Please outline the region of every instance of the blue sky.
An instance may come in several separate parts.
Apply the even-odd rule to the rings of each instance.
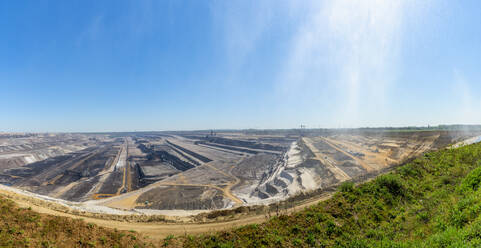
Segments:
[[[362,0],[316,1],[89,1],[40,1],[0,1],[0,131],[113,131],[202,129],[221,128],[294,128],[302,124],[312,128],[454,124],[481,124],[481,2],[436,0],[418,1],[374,1]]]

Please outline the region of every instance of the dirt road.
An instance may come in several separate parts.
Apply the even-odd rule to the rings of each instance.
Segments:
[[[243,201],[233,194],[232,193],[231,191],[232,187],[233,187],[239,183],[240,183],[240,179],[232,174],[226,173],[223,171],[207,163],[204,165],[224,175],[233,179],[234,179],[234,182],[229,182],[227,186],[223,189],[222,190],[225,196],[232,200],[238,205],[240,205],[244,203]],[[234,167],[233,165],[231,168],[231,170],[233,166]]]
[[[240,179],[230,174],[223,171],[208,163],[204,163],[204,164],[200,166],[205,166],[225,176],[233,179],[233,181],[221,185],[207,184],[195,184],[187,183],[185,177],[183,177],[182,173],[179,173],[179,179],[182,182],[167,182],[161,181],[151,184],[146,187],[135,190],[122,195],[108,194],[95,194],[92,199],[101,199],[109,197],[116,196],[103,204],[103,205],[116,208],[123,209],[131,209],[137,206],[136,200],[139,196],[148,191],[156,187],[161,186],[182,186],[207,187],[214,188],[221,191],[225,197],[233,201],[236,206],[242,205],[244,202],[232,193],[231,190],[234,186],[240,183]],[[219,187],[224,185],[226,187]],[[235,165],[230,168],[232,169]]]
[[[89,217],[79,216],[55,210],[34,204],[32,202],[38,202],[38,199],[32,200],[25,196],[10,191],[0,190],[0,195],[4,196],[13,200],[21,207],[30,207],[36,212],[59,216],[63,216],[73,218],[80,218],[87,222],[110,228],[116,228],[120,230],[134,230],[157,240],[164,238],[171,234],[177,235],[206,233],[225,230],[244,225],[265,222],[269,217],[268,213],[263,213],[255,215],[247,216],[231,221],[208,223],[184,223],[140,222],[133,222],[109,220]],[[282,211],[283,214],[287,214],[302,210],[307,207],[327,199],[331,197],[331,194],[327,193],[316,198],[311,199],[295,207]]]
[[[123,169],[122,185],[120,186],[115,194],[94,193],[91,198],[95,200],[104,198],[109,197],[120,195],[121,191],[130,183],[129,170],[130,164],[127,160],[128,154],[128,142],[125,138],[124,143],[118,152],[116,156],[110,165],[102,170],[97,176],[101,176],[98,182],[94,187],[93,192],[98,192],[101,187],[104,183],[108,176],[113,172],[118,169]],[[119,163],[125,165],[117,168]]]

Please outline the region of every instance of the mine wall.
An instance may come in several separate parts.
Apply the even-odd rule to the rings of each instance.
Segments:
[[[174,144],[171,142],[167,140],[165,140],[167,144],[168,144],[183,151],[184,152],[196,158],[205,163],[209,162],[213,161],[212,160],[206,157],[194,152],[187,149],[178,145]]]
[[[295,193],[296,189],[301,190],[305,189],[305,184],[311,184],[313,180],[323,182],[317,187],[325,187],[333,183],[338,183],[330,170],[318,160],[314,159],[314,155],[311,150],[307,148],[301,138],[294,143],[292,143],[290,149],[293,149],[298,152],[294,155],[298,158],[289,158],[288,152],[286,152],[271,166],[267,169],[258,183],[258,185],[251,194],[251,197],[256,196],[261,199],[265,199],[277,196],[284,196]],[[299,158],[300,159],[294,167],[291,165],[287,166],[289,159],[295,159],[296,162]],[[309,182],[303,182],[305,175],[308,175]],[[292,184],[296,185],[291,189]]]
[[[197,140],[202,138],[206,136],[204,135],[179,135],[182,137],[193,140]]]
[[[143,144],[141,144],[137,146],[143,153],[147,154],[147,160],[150,161],[155,160],[159,160],[159,162],[168,162],[177,169],[181,171],[185,171],[187,170],[195,167],[196,166],[188,162],[184,161],[173,155],[167,152],[162,150],[158,151],[151,148],[149,148]]]
[[[43,172],[52,172],[64,169],[68,166],[63,165],[71,161],[75,161],[81,157],[81,154],[77,153],[72,154],[60,156],[51,158],[30,164],[26,165],[22,167],[9,170],[8,173],[15,176],[23,178],[17,182],[18,186],[31,186],[40,185],[40,181],[36,180],[31,180],[35,177],[41,177]],[[41,181],[46,181],[50,179],[49,176],[45,178],[39,178],[43,180]],[[59,164],[61,166],[59,169]]]
[[[132,167],[134,168],[130,170],[130,182],[131,182],[129,190],[130,191],[136,190],[142,187],[141,185],[140,178],[140,173],[138,164],[136,164]]]
[[[13,186],[24,187],[33,192],[41,194],[48,195],[54,192],[58,192],[61,188],[74,183],[70,189],[60,195],[55,196],[63,199],[79,201],[85,199],[85,194],[88,193],[99,179],[96,175],[109,164],[108,161],[111,161],[111,157],[116,155],[118,149],[113,146],[101,146],[88,148],[81,151],[75,152],[65,155],[50,158],[37,162],[23,166],[14,170],[8,172],[14,175],[23,175],[21,179],[16,181]]]
[[[26,163],[23,157],[10,157],[12,158],[2,159],[0,162],[0,172],[4,173],[2,172],[4,171],[13,168],[17,168],[22,166],[26,164]]]
[[[169,146],[170,148],[179,154],[184,158],[186,159],[191,163],[197,166],[201,165],[200,164],[199,162],[186,155],[179,149],[173,146]]]
[[[136,163],[134,167],[136,171],[137,171],[140,178],[145,178],[146,176],[140,165],[137,163]]]
[[[221,148],[234,151],[242,152],[252,154],[257,154],[260,152],[256,151],[247,149],[236,147],[229,146],[212,143],[204,141],[195,141],[194,144],[201,144],[205,145],[210,146]],[[268,152],[266,151],[266,153],[270,153]]]
[[[165,151],[154,151],[155,157],[159,159],[162,162],[168,162],[177,169],[181,171],[185,171],[189,169],[195,168],[195,166],[187,162],[182,160],[177,157],[172,155],[169,153]]]
[[[118,189],[122,186],[123,178],[123,172],[119,170],[117,171],[113,171],[107,178],[98,192],[98,193],[107,194],[116,194]]]
[[[242,147],[254,149],[268,150],[277,151],[281,151],[281,152],[285,151],[285,148],[280,146],[276,146],[269,144],[260,143],[251,141],[237,140],[219,137],[207,136],[209,137],[202,137],[201,139],[208,142],[213,143],[224,145]]]
[[[138,187],[141,188],[149,185],[158,181],[172,176],[178,173],[178,171],[174,173],[172,172],[163,173],[159,174],[151,175],[146,175],[148,174],[144,172],[143,166],[146,166],[144,165],[140,165],[136,164],[136,169],[134,170],[138,176],[137,175],[138,181]],[[157,165],[160,166],[162,165]]]
[[[152,180],[149,180],[147,176],[145,174],[141,167],[138,163],[135,163],[134,168],[131,173],[132,173],[132,189],[130,190],[135,190],[146,186],[156,181]]]
[[[99,179],[99,177],[92,177],[91,179],[83,181],[83,182],[76,185],[71,189],[64,193],[60,198],[73,201],[80,201],[89,200],[88,197],[90,197],[86,194],[98,183]]]
[[[298,140],[298,138],[278,137],[261,137],[257,139],[261,142],[267,142],[276,143],[284,145],[288,147],[291,143],[297,140]]]
[[[473,136],[481,135],[481,131],[446,131],[441,133],[439,137],[433,144],[433,148],[437,149],[440,148],[445,147],[466,139]]]
[[[262,199],[266,199],[280,193],[287,194],[286,188],[289,184],[289,180],[284,181],[284,179],[278,179],[279,175],[282,174],[287,163],[287,156],[285,153],[283,156],[279,156],[276,161],[268,166],[267,170],[263,173],[261,178],[258,182],[258,186],[255,189],[251,194],[251,196],[256,196]]]
[[[206,147],[210,149],[227,153],[233,154],[239,156],[243,156],[243,153],[239,152],[238,152],[234,150],[229,149],[229,150],[222,148],[214,146],[207,144],[205,144],[200,141],[195,141],[194,144],[197,145]]]
[[[244,159],[236,166],[232,170],[232,174],[244,180],[254,180],[259,181],[266,177],[266,170],[272,170],[272,168],[278,161],[280,155],[264,154],[260,154],[248,157]]]
[[[213,190],[206,187],[182,186],[168,186],[166,187],[153,189],[141,195],[137,200],[138,206],[136,208],[159,209],[173,210],[177,209],[188,210],[197,210],[201,209],[206,210],[219,209],[224,208],[229,201],[225,199],[221,192],[217,189]],[[202,197],[207,191],[209,196],[210,197]],[[144,206],[140,205],[144,203]]]

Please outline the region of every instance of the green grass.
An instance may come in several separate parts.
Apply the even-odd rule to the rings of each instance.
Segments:
[[[127,232],[100,227],[92,223],[87,223],[82,220],[36,213],[29,208],[20,208],[11,200],[0,197],[0,247],[152,247],[153,245],[144,241],[145,239],[135,233],[130,233],[126,236]]]
[[[455,149],[446,149],[430,153],[398,168],[389,174],[379,176],[374,180],[356,187],[350,183],[343,184],[338,192],[330,199],[292,215],[282,215],[271,218],[268,222],[258,225],[250,225],[209,235],[177,237],[175,244],[181,244],[185,247],[352,247],[481,247],[481,143]]]

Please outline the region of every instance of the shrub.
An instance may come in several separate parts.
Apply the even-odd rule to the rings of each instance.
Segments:
[[[340,187],[340,191],[344,193],[351,192],[353,192],[354,188],[354,183],[349,181],[345,181],[347,182],[343,182]]]
[[[466,192],[473,191],[477,191],[480,185],[481,181],[481,167],[478,167],[470,172],[462,181],[461,185],[460,186],[460,190]]]
[[[383,175],[379,176],[376,180],[376,185],[380,188],[386,188],[389,192],[391,194],[395,196],[404,196],[405,194],[405,188],[399,176],[392,174],[386,174],[388,175]]]

